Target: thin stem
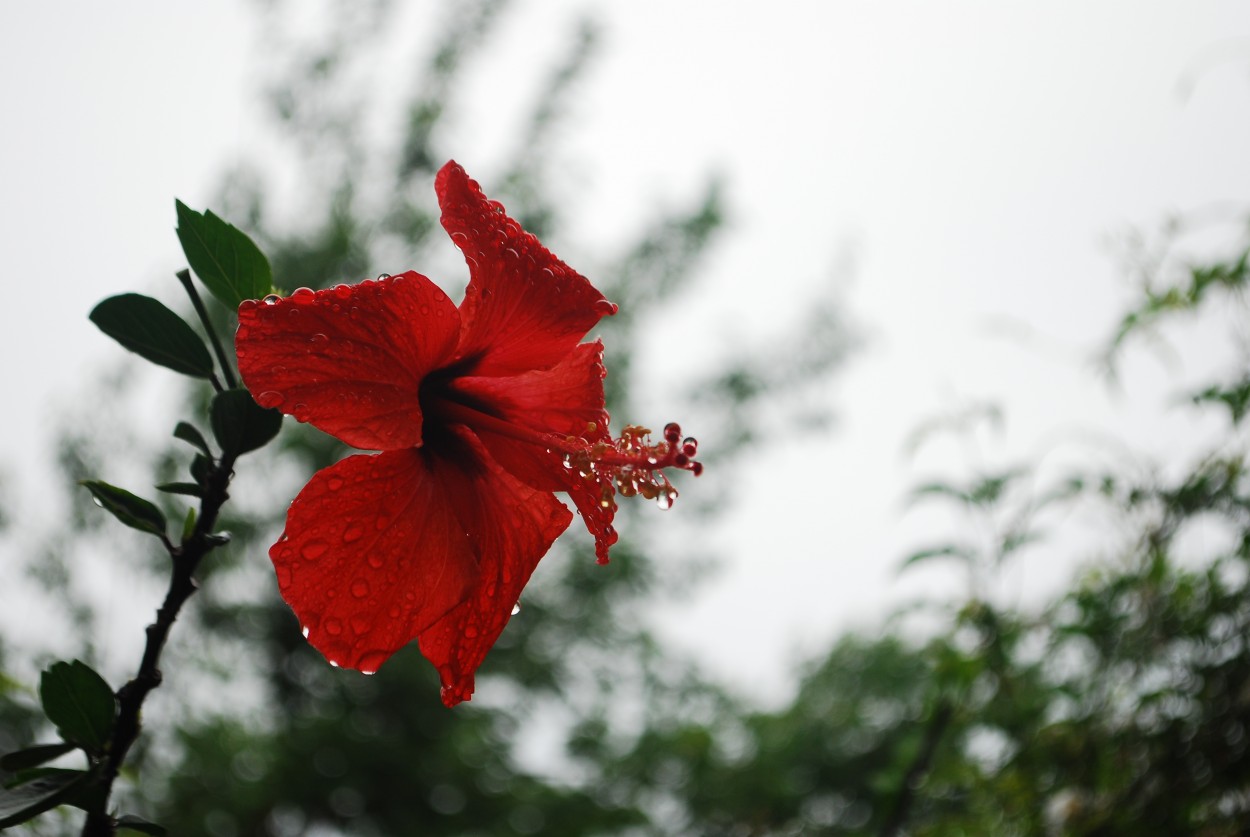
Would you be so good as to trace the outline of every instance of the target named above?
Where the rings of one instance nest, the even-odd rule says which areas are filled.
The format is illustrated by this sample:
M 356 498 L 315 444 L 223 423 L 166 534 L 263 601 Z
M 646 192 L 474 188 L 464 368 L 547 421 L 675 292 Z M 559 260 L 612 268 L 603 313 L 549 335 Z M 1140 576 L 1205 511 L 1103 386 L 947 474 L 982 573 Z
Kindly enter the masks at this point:
M 107 753 L 96 805 L 88 812 L 81 837 L 112 837 L 116 831 L 116 822 L 108 812 L 112 786 L 141 728 L 140 713 L 145 697 L 163 681 L 159 662 L 170 630 L 183 604 L 197 589 L 194 572 L 200 560 L 220 543 L 210 536 L 221 508 L 228 498 L 227 492 L 234 463 L 233 456 L 227 453 L 209 475 L 197 524 L 190 538 L 177 547 L 167 539 L 162 540 L 172 559 L 172 574 L 166 596 L 156 615 L 156 619 L 146 630 L 147 640 L 137 675 L 117 691 L 119 712 Z
M 209 318 L 202 301 L 195 288 L 190 276 L 189 270 L 184 269 L 177 272 L 177 277 L 186 290 L 203 325 L 216 354 L 228 387 L 232 389 L 238 386 L 231 366 Z

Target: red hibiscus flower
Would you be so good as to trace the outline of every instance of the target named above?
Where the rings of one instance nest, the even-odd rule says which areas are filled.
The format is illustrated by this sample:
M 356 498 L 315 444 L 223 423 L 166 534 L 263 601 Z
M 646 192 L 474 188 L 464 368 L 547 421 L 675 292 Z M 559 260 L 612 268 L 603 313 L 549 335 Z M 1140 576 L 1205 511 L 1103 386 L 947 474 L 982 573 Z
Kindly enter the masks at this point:
M 353 455 L 315 474 L 291 504 L 284 533 L 270 550 L 282 594 L 302 623 L 306 637 L 333 663 L 371 673 L 412 638 L 440 673 L 443 700 L 449 707 L 472 696 L 475 671 L 507 622 L 537 563 L 573 517 L 552 492 L 567 492 L 593 536 L 601 564 L 614 541 L 615 494 L 645 496 L 667 507 L 676 495 L 663 470 L 674 467 L 700 473 L 693 442 L 671 423 L 655 444 L 640 427 L 626 427 L 620 439 L 610 436 L 603 389 L 602 342 L 580 343 L 587 331 L 617 307 L 521 228 L 452 161 L 435 179 L 443 225 L 469 265 L 470 283 L 459 309 L 431 280 L 414 272 L 241 304 L 236 342 L 240 373 L 256 400 L 330 433 L 350 446 L 381 453 Z

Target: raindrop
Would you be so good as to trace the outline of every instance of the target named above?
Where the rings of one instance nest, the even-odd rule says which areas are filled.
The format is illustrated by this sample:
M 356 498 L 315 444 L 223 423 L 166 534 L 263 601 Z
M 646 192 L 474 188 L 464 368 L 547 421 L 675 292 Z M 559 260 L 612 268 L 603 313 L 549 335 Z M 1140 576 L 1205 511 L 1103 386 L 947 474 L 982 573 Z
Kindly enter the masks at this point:
M 333 636 L 341 635 L 342 631 L 342 624 L 338 619 L 332 618 L 326 619 L 325 628 L 326 632 Z
M 257 401 L 260 406 L 266 408 L 276 408 L 280 406 L 284 399 L 281 393 L 274 391 L 265 391 L 258 394 Z
M 348 299 L 351 295 L 351 288 L 349 285 L 340 283 L 334 287 L 333 291 L 336 297 L 340 299 Z
M 359 636 L 368 633 L 372 628 L 372 623 L 360 616 L 351 617 L 350 624 L 351 628 L 354 633 Z
M 343 479 L 337 476 L 329 478 L 327 485 L 330 491 L 336 491 L 340 489 L 344 483 Z
M 519 601 L 513 605 L 511 612 L 512 617 L 520 613 L 521 607 Z
M 379 530 L 379 531 L 384 529 L 389 525 L 390 519 L 388 515 L 378 515 L 375 521 L 375 529 Z
M 367 561 L 370 566 L 376 569 L 380 569 L 384 563 L 383 559 L 378 553 L 373 553 L 368 556 Z
M 351 590 L 353 596 L 357 598 L 364 598 L 369 594 L 370 590 L 368 582 L 363 579 L 357 579 L 352 583 Z
M 375 673 L 387 658 L 385 652 L 375 651 L 363 653 L 359 659 L 358 666 L 361 672 L 367 675 Z
M 303 626 L 301 631 L 304 638 L 308 638 L 310 634 L 310 630 L 307 626 Z
M 378 281 L 389 279 L 391 278 L 391 274 L 387 273 L 379 273 L 377 277 Z
M 351 523 L 343 533 L 342 538 L 345 543 L 351 543 L 360 539 L 364 533 L 363 527 L 355 523 Z
M 291 295 L 292 300 L 306 302 L 311 300 L 315 294 L 313 290 L 307 287 L 301 287 L 294 290 Z
M 320 344 L 328 342 L 328 337 L 323 333 L 318 332 L 313 334 L 309 339 L 309 342 L 315 344 Z
M 663 491 L 657 495 L 656 502 L 661 510 L 668 510 L 672 506 L 675 494 L 675 492 L 667 492 Z
M 300 554 L 307 560 L 315 560 L 322 556 L 327 550 L 329 546 L 325 541 L 319 540 L 310 540 L 301 547 Z
M 281 299 L 280 295 L 276 294 L 269 294 L 262 299 L 263 303 L 271 306 L 277 304 Z
M 465 637 L 470 638 L 474 638 L 478 636 L 478 630 L 476 626 L 472 625 L 467 625 L 464 630 Z
M 92 501 L 97 507 L 104 508 L 104 505 L 100 498 L 93 496 Z

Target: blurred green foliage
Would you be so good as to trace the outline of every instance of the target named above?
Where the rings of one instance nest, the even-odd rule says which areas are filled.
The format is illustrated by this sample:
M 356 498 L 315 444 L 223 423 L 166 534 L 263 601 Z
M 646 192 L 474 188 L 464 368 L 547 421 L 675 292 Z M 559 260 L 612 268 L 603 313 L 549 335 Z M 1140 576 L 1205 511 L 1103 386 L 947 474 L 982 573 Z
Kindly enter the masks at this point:
M 700 559 L 649 541 L 634 518 L 609 568 L 596 567 L 586 543 L 563 543 L 545 559 L 514 620 L 483 667 L 474 701 L 449 713 L 439 702 L 435 672 L 415 653 L 401 653 L 370 679 L 330 668 L 304 641 L 277 593 L 263 557 L 289 499 L 308 474 L 343 454 L 334 441 L 305 427 L 287 427 L 279 441 L 241 471 L 231 547 L 203 569 L 203 591 L 179 627 L 158 714 L 174 731 L 149 724 L 128 805 L 180 835 L 400 835 L 603 834 L 692 835 L 1241 834 L 1250 816 L 1250 650 L 1250 496 L 1245 435 L 1250 374 L 1243 370 L 1192 395 L 1195 409 L 1227 412 L 1227 435 L 1210 440 L 1209 455 L 1165 478 L 1132 470 L 1062 473 L 1039 492 L 1032 463 L 916 486 L 915 502 L 952 504 L 968 526 L 904 558 L 910 566 L 955 558 L 970 572 L 969 592 L 922 641 L 893 624 L 874 636 L 846 636 L 806 668 L 790 705 L 762 712 L 706 678 L 647 633 L 641 607 Z M 417 70 L 397 120 L 405 132 L 390 152 L 354 126 L 371 103 L 341 93 L 396 11 L 388 2 L 362 3 L 313 42 L 273 40 L 279 71 L 268 95 L 296 171 L 307 174 L 301 216 L 294 226 L 269 202 L 271 183 L 256 166 L 241 165 L 224 190 L 222 212 L 260 240 L 280 287 L 323 286 L 364 276 L 395 252 L 420 269 L 438 226 L 429 190 L 435 169 L 452 154 L 443 136 L 466 72 L 507 25 L 507 3 L 479 0 L 458 5 Z M 793 341 L 745 348 L 691 384 L 691 403 L 672 407 L 693 429 L 706 418 L 718 469 L 750 449 L 762 410 L 802 409 L 804 390 L 827 381 L 855 344 L 837 307 L 820 303 L 787 330 Z M 599 260 L 592 278 L 623 310 L 604 325 L 610 349 L 610 408 L 616 418 L 631 418 L 632 356 L 648 316 L 688 285 L 727 216 L 721 184 L 712 177 L 705 190 Z M 555 55 L 519 147 L 486 189 L 576 265 L 575 246 L 565 246 L 550 173 L 566 103 L 598 43 L 593 22 L 571 25 L 565 55 Z M 1126 537 L 1121 547 L 1043 609 L 1029 614 L 997 605 L 984 583 L 1011 561 L 1034 560 L 1050 547 L 1044 513 L 1077 505 Z M 1245 245 L 1229 254 L 1186 266 L 1178 280 L 1149 289 L 1112 338 L 1114 351 L 1178 314 L 1202 316 L 1206 304 L 1245 309 Z M 0 751 L 25 746 L 41 732 L 19 687 L 0 678 Z M 75 479 L 108 454 L 82 433 L 66 440 L 64 464 Z M 1216 527 L 1208 554 L 1180 559 L 1176 543 L 1193 526 Z M 150 453 L 161 479 L 176 479 L 186 450 Z M 40 570 L 50 589 L 65 588 L 66 575 L 54 561 Z M 86 632 L 92 607 L 64 595 Z M 288 9 L 277 2 L 265 11 L 276 34 Z M 97 536 L 88 518 L 76 517 L 71 537 Z M 697 526 L 715 526 L 717 508 L 707 503 Z

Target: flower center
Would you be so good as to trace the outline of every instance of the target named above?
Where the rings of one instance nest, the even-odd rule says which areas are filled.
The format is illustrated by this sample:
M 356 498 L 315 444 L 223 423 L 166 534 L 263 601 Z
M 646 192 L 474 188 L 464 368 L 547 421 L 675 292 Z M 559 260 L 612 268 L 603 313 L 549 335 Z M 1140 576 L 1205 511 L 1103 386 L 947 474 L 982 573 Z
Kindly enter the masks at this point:
M 427 419 L 443 424 L 461 424 L 474 430 L 488 432 L 541 448 L 554 457 L 558 457 L 569 476 L 570 489 L 597 493 L 599 506 L 606 511 L 615 509 L 615 494 L 627 497 L 640 496 L 655 501 L 663 510 L 670 507 L 679 494 L 664 472 L 669 469 L 687 470 L 699 477 L 704 467 L 694 459 L 698 446 L 694 437 L 683 438 L 680 426 L 674 422 L 666 425 L 661 441 L 652 442 L 649 428 L 627 425 L 619 438 L 598 438 L 592 441 L 582 436 L 546 432 L 502 418 L 459 392 L 448 381 L 429 381 L 423 387 L 421 403 Z M 600 428 L 593 421 L 586 427 L 586 435 L 598 437 Z

